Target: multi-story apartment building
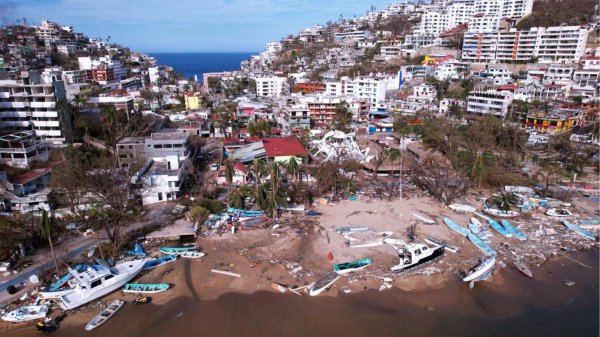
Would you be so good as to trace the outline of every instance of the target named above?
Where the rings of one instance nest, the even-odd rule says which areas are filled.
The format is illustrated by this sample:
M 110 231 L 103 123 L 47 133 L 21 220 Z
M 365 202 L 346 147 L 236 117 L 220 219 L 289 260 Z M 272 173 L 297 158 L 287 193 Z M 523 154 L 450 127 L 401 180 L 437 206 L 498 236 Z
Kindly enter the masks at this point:
M 495 60 L 501 62 L 519 61 L 524 62 L 533 62 L 536 58 L 538 63 L 571 63 L 578 62 L 584 54 L 588 35 L 587 30 L 576 26 L 570 27 L 534 27 L 527 31 L 521 31 L 514 29 L 501 32 L 465 32 L 462 53 L 462 59 L 474 62 L 489 62 Z
M 596 69 L 583 69 L 579 70 L 576 70 L 573 75 L 573 84 L 571 92 L 571 96 L 582 96 L 588 98 L 594 98 L 598 97 L 600 70 Z
M 512 103 L 513 97 L 512 93 L 504 91 L 500 92 L 493 90 L 489 90 L 487 91 L 474 91 L 470 92 L 467 101 L 467 113 L 473 115 L 485 116 L 486 115 L 493 115 L 497 117 L 504 118 L 507 114 L 509 105 Z
M 339 97 L 310 97 L 306 102 L 308 107 L 309 113 L 308 113 L 312 121 L 316 123 L 329 123 L 334 118 L 336 111 L 337 106 L 343 102 L 343 99 Z
M 290 130 L 305 129 L 310 129 L 311 125 L 311 113 L 307 103 L 297 104 L 283 108 L 284 112 L 287 118 L 287 123 Z
M 539 46 L 537 55 L 539 63 L 566 63 L 579 62 L 585 51 L 588 35 L 587 30 L 578 26 L 566 26 L 562 27 L 549 27 L 539 36 Z
M 346 40 L 364 41 L 365 40 L 370 36 L 370 31 L 357 30 L 355 31 L 351 31 L 334 33 L 334 39 L 338 42 Z
M 122 66 L 121 61 L 114 60 L 109 56 L 104 57 L 79 57 L 78 60 L 80 70 L 86 70 L 87 72 L 88 79 L 92 80 L 104 85 L 112 82 L 124 80 L 127 76 L 127 69 Z
M 45 168 L 28 171 L 13 177 L 9 180 L 5 172 L 0 172 L 0 210 L 16 212 L 23 214 L 30 212 L 37 212 L 43 209 L 50 212 L 50 206 L 49 197 L 51 190 L 49 187 L 51 169 Z
M 47 162 L 49 159 L 49 145 L 43 138 L 34 135 L 33 131 L 22 131 L 5 135 L 0 137 L 0 164 L 5 164 L 13 167 L 22 168 L 29 168 L 34 161 Z
M 136 181 L 139 185 L 138 190 L 142 200 L 142 205 L 147 205 L 174 200 L 182 193 L 181 186 L 184 180 L 186 167 L 188 162 L 185 158 L 177 155 L 171 155 L 167 156 L 149 159 L 147 163 L 142 168 L 138 173 Z
M 273 76 L 268 77 L 258 77 L 254 78 L 256 85 L 256 95 L 259 97 L 278 97 L 282 95 L 284 86 L 286 82 L 286 78 Z
M 122 139 L 117 143 L 116 150 L 116 154 L 119 166 L 122 167 L 133 167 L 137 165 L 141 162 L 145 160 L 145 137 L 127 137 Z
M 63 143 L 65 139 L 65 134 L 63 129 L 70 128 L 70 116 L 57 109 L 57 100 L 66 98 L 66 94 L 64 82 L 56 77 L 47 82 L 36 72 L 29 72 L 28 76 L 20 80 L 0 80 L 0 128 L 4 130 L 26 131 L 30 130 L 34 131 L 36 136 L 44 137 L 48 141 L 52 143 Z

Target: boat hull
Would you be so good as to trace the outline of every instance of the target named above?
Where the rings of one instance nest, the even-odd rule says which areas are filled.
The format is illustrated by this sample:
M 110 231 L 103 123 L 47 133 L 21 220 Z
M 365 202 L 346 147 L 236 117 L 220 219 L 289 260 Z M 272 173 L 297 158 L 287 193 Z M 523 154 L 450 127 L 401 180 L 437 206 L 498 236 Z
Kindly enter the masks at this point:
M 467 236 L 469 232 L 467 229 L 459 225 L 455 222 L 452 220 L 448 218 L 444 218 L 443 220 L 446 225 L 453 230 L 462 236 Z
M 444 252 L 444 246 L 440 246 L 433 249 L 431 254 L 421 259 L 417 262 L 413 264 L 409 265 L 404 265 L 400 264 L 392 267 L 391 271 L 398 273 L 410 270 L 417 268 L 442 256 Z
M 493 268 L 495 264 L 495 256 L 491 256 L 491 257 L 481 262 L 468 274 L 463 278 L 463 282 L 468 282 L 475 281 L 480 279 L 489 273 Z

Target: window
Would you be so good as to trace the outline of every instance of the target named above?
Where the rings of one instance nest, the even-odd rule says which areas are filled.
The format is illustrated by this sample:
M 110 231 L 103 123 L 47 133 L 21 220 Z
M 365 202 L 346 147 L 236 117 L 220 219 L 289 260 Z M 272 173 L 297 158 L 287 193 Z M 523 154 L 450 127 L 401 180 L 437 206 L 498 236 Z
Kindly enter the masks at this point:
M 109 275 L 105 277 L 104 280 L 106 281 L 114 277 L 114 275 Z
M 91 283 L 91 288 L 94 288 L 100 285 L 101 285 L 102 281 L 103 280 L 99 279 L 94 281 Z

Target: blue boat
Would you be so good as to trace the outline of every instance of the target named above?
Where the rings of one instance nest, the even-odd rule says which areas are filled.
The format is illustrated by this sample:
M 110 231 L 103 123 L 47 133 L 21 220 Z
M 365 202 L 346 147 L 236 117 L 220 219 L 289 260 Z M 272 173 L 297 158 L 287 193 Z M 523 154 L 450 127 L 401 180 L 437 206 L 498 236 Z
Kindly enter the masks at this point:
M 507 229 L 513 236 L 523 241 L 527 239 L 525 235 L 515 227 L 507 220 L 505 219 L 501 219 L 500 221 L 501 225 Z
M 445 217 L 443 220 L 446 225 L 461 235 L 466 237 L 470 232 L 466 228 L 462 227 L 449 218 Z
M 495 255 L 496 255 L 496 251 L 487 244 L 480 238 L 476 235 L 470 232 L 468 232 L 467 236 L 472 243 L 483 252 L 488 256 Z
M 582 228 L 575 224 L 571 223 L 567 220 L 563 220 L 563 224 L 569 229 L 576 232 L 578 234 L 583 236 L 597 241 L 598 239 L 598 235 Z
M 513 236 L 511 232 L 510 232 L 498 222 L 491 218 L 487 218 L 487 220 L 490 226 L 500 234 L 505 237 L 509 238 Z
M 227 209 L 227 212 L 236 214 L 240 217 L 254 217 L 264 215 L 264 211 L 254 210 L 244 210 L 231 207 Z
M 197 247 L 162 247 L 158 250 L 162 253 L 170 255 L 176 255 L 185 252 L 195 251 Z
M 143 248 L 139 243 L 135 243 L 133 251 L 129 250 L 125 252 L 129 255 L 144 257 L 147 255 Z
M 168 264 L 166 263 L 174 262 L 179 257 L 176 255 L 167 255 L 148 261 L 144 263 L 143 269 L 146 270 L 152 269 L 161 265 Z

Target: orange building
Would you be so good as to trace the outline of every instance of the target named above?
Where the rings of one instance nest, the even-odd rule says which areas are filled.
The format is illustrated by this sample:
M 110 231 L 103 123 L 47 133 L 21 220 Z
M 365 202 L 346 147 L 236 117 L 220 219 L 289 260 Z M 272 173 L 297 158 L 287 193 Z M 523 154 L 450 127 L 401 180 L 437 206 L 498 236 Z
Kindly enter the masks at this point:
M 303 82 L 305 83 L 299 83 L 293 88 L 293 92 L 296 93 L 310 94 L 311 93 L 323 93 L 325 90 L 325 85 L 321 83 L 307 82 Z

